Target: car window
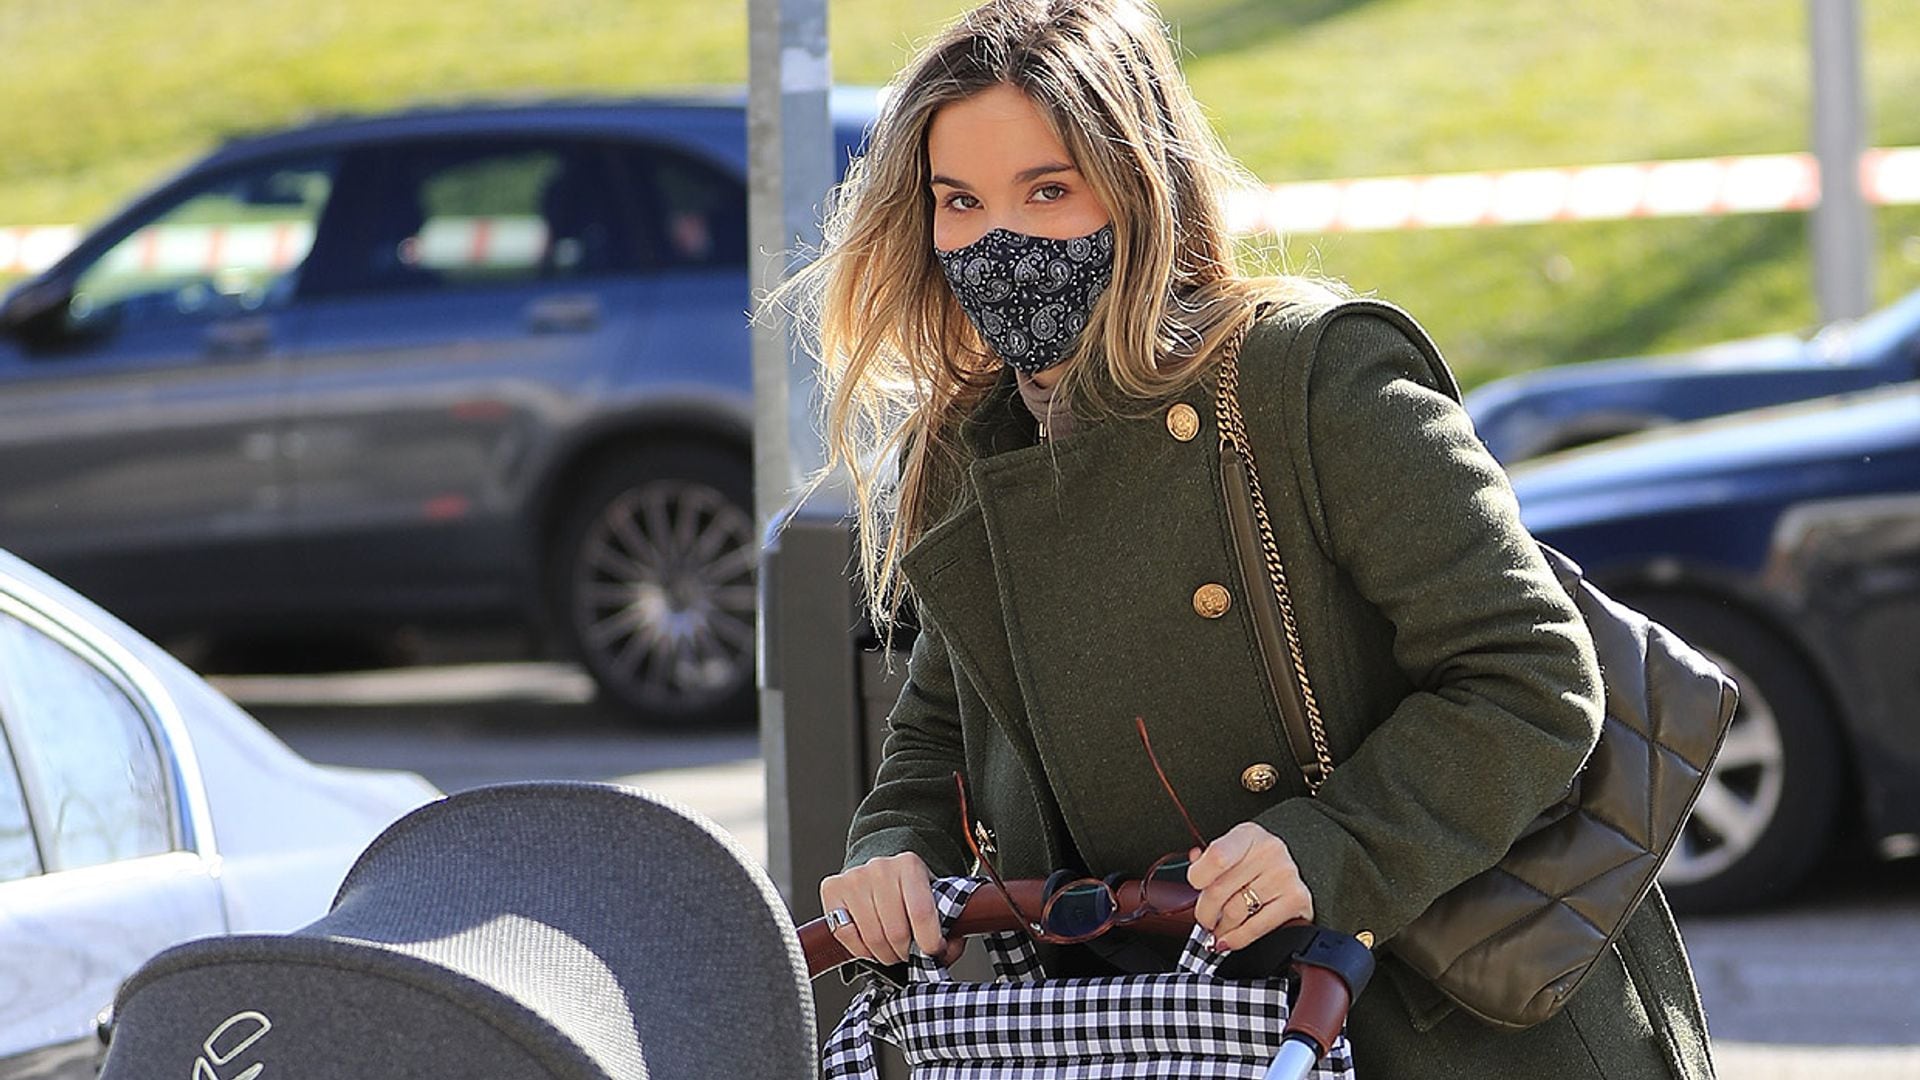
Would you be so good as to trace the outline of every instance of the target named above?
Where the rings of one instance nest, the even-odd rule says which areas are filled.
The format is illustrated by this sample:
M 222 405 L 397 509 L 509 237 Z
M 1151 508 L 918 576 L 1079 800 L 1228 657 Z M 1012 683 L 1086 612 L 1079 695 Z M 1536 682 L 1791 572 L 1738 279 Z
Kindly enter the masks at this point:
M 574 279 L 626 268 L 632 263 L 616 215 L 605 157 L 595 144 L 562 142 L 461 142 L 396 147 L 387 153 L 381 168 L 384 180 L 358 213 L 361 219 L 353 230 L 357 252 L 345 259 L 346 275 L 335 291 L 411 291 Z
M 172 809 L 159 748 L 142 712 L 113 679 L 61 643 L 7 613 L 0 613 L 0 707 L 38 824 L 47 871 L 67 870 L 164 852 L 173 849 Z
M 665 266 L 745 266 L 748 254 L 745 189 L 737 179 L 706 162 L 666 148 L 650 147 L 638 149 L 628 160 L 638 175 L 636 189 L 645 201 L 639 211 L 649 242 L 647 246 L 654 261 Z
M 113 245 L 78 274 L 69 311 L 70 326 L 79 330 L 110 319 L 116 327 L 211 320 L 279 306 L 290 297 L 293 277 L 312 249 L 315 227 L 334 186 L 335 164 L 329 159 L 276 162 L 227 172 L 185 193 Z
M 17 769 L 4 730 L 0 728 L 0 883 L 37 875 L 41 870 L 39 855 Z

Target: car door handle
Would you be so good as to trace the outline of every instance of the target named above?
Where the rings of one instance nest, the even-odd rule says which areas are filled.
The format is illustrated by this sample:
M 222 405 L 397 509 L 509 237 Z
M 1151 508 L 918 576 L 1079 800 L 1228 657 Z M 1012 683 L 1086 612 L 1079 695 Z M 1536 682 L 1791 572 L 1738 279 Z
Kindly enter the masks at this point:
M 532 332 L 579 332 L 593 329 L 600 324 L 602 310 L 598 297 L 590 295 L 566 295 L 546 297 L 531 303 L 527 309 L 527 323 Z
M 209 354 L 222 357 L 244 357 L 258 355 L 266 350 L 271 338 L 271 322 L 263 316 L 212 323 L 205 331 L 204 342 Z

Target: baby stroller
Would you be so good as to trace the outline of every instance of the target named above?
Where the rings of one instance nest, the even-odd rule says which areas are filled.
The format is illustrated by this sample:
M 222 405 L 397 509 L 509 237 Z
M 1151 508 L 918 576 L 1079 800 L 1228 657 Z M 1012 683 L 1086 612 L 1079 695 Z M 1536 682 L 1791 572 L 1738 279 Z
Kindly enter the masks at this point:
M 830 1038 L 824 1054 L 825 1080 L 876 1080 L 873 1037 L 896 1045 L 919 1077 L 941 1080 L 1009 1080 L 1050 1077 L 1096 1080 L 1136 1076 L 1279 1080 L 1353 1080 L 1352 1058 L 1343 1031 L 1348 1006 L 1373 972 L 1372 953 L 1353 938 L 1299 922 L 1280 928 L 1258 944 L 1266 977 L 1227 979 L 1216 976 L 1222 959 L 1191 919 L 1197 893 L 1180 880 L 1120 883 L 1110 894 L 1136 909 L 1113 911 L 1113 920 L 1133 931 L 1186 937 L 1185 948 L 1172 972 L 1095 978 L 1045 979 L 1021 923 L 1072 875 L 1061 873 L 1048 882 L 950 878 L 934 882 L 935 903 L 946 937 L 984 938 L 996 977 L 990 982 L 958 982 L 935 961 L 914 951 L 904 983 L 867 964 L 868 983 Z M 854 962 L 821 918 L 799 930 L 812 975 Z
M 766 874 L 717 825 L 633 790 L 596 784 L 541 783 L 494 786 L 451 796 L 398 820 L 362 854 L 343 884 L 328 915 L 295 933 L 202 939 L 160 953 L 129 979 L 116 1000 L 102 1077 L 111 1080 L 175 1076 L 200 1080 L 409 1078 L 413 1080 L 642 1080 L 650 1078 L 818 1077 L 820 1070 L 810 978 L 850 959 L 820 923 L 796 930 Z M 1312 947 L 1304 947 L 1301 988 L 1292 1010 L 1289 1063 L 1319 1056 L 1345 1016 L 1346 984 L 1315 972 Z M 956 932 L 1006 931 L 1010 912 L 983 893 L 956 907 Z M 1009 883 L 1009 888 L 1038 890 L 1040 882 Z

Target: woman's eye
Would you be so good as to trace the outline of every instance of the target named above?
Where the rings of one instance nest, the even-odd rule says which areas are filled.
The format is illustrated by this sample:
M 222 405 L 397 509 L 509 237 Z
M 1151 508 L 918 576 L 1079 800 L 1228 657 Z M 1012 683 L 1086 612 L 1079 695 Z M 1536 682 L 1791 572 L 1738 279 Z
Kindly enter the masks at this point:
M 977 203 L 973 196 L 963 193 L 955 193 L 948 196 L 943 204 L 947 209 L 965 210 L 974 208 Z
M 1047 202 L 1057 201 L 1067 195 L 1067 190 L 1062 184 L 1047 184 L 1035 190 L 1034 196 L 1038 201 Z

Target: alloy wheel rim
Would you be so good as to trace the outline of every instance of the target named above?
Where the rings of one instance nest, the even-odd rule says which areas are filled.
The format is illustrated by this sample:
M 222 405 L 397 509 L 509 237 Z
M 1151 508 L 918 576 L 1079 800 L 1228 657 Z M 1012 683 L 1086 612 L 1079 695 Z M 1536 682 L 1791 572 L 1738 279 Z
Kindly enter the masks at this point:
M 586 532 L 575 560 L 572 586 L 574 627 L 591 666 L 601 674 L 630 688 L 628 697 L 646 706 L 673 712 L 692 711 L 729 697 L 753 673 L 755 605 L 753 528 L 750 517 L 716 488 L 690 480 L 658 480 L 634 487 L 611 500 Z
M 1659 878 L 1665 885 L 1689 885 L 1717 876 L 1752 852 L 1779 811 L 1786 770 L 1786 759 L 1777 712 L 1755 684 L 1724 656 L 1707 653 L 1741 688 L 1739 704 L 1715 764 Z

